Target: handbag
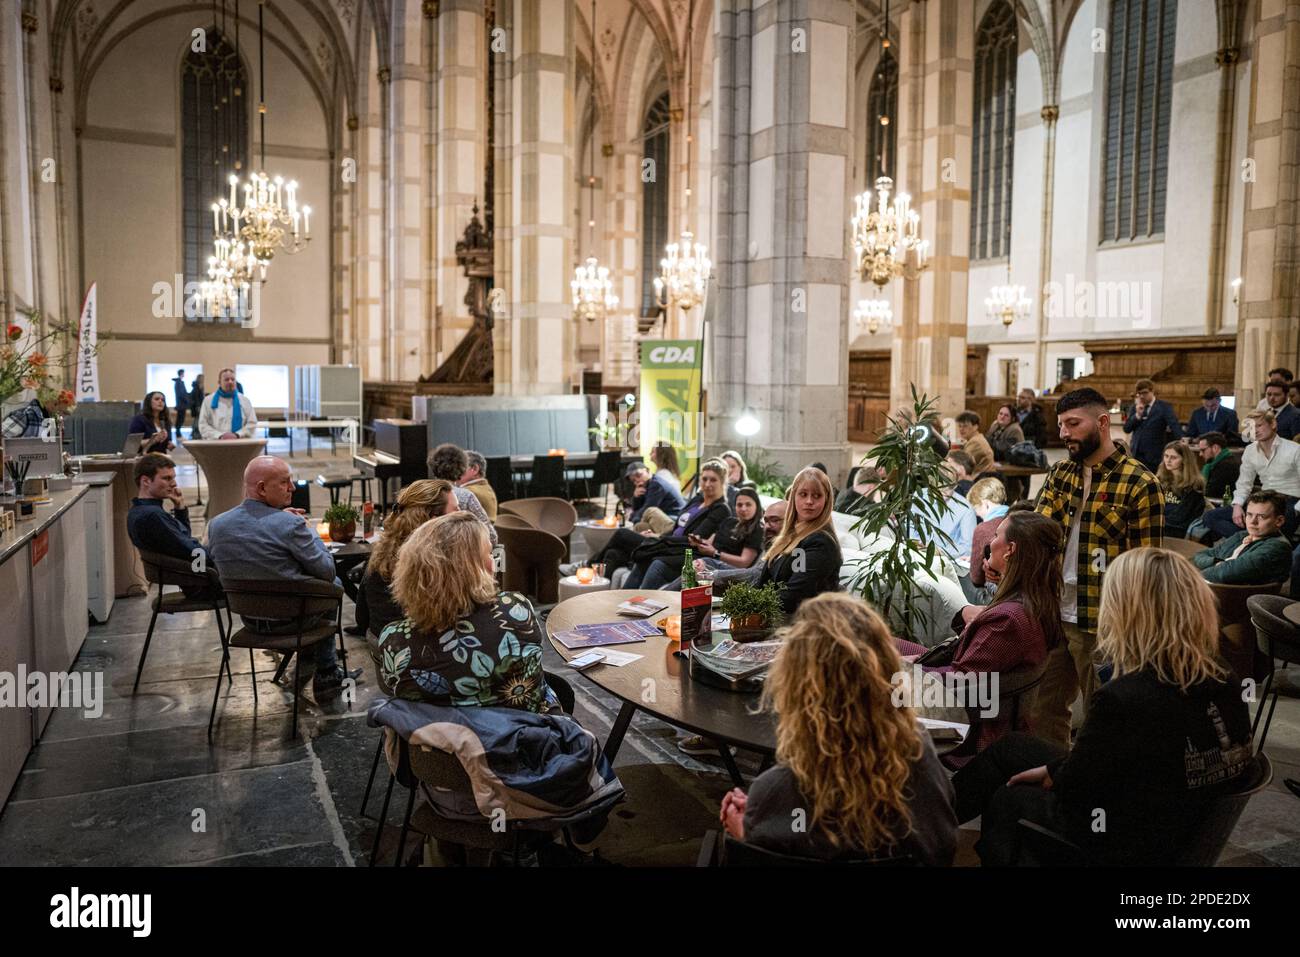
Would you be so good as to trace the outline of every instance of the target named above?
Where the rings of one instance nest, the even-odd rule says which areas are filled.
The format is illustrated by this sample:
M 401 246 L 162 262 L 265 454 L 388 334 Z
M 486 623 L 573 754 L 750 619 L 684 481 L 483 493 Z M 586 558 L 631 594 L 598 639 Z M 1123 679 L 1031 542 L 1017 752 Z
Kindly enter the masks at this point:
M 952 664 L 960 638 L 958 634 L 931 648 L 915 660 L 915 664 L 934 667 Z

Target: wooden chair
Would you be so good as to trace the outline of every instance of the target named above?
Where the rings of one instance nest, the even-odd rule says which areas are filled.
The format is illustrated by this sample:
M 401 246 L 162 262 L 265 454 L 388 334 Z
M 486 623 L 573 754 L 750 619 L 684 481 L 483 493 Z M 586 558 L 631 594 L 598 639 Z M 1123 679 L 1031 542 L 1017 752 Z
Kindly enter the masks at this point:
M 916 861 L 909 855 L 901 855 L 893 857 L 832 861 L 786 854 L 768 850 L 746 842 L 738 841 L 722 831 L 712 830 L 705 833 L 696 867 L 783 867 L 810 868 L 844 866 L 851 867 L 900 867 L 915 866 Z
M 348 669 L 341 622 L 343 589 L 333 583 L 313 580 L 295 581 L 276 581 L 223 579 L 226 598 L 232 612 L 251 618 L 286 620 L 297 623 L 293 631 L 280 634 L 264 634 L 245 626 L 229 638 L 229 646 L 250 648 L 250 661 L 253 649 L 276 651 L 286 655 L 280 670 L 287 666 L 288 656 L 294 656 L 294 701 L 291 738 L 296 737 L 299 702 L 298 682 L 301 652 L 325 640 L 333 640 L 337 636 L 342 667 Z M 218 695 L 215 691 L 208 732 L 211 737 Z M 252 675 L 255 703 L 257 700 L 256 673 L 254 668 Z M 333 620 L 318 620 L 324 613 L 332 613 Z
M 230 629 L 230 614 L 215 567 L 208 567 L 204 573 L 195 572 L 191 560 L 172 557 L 139 548 L 147 582 L 158 586 L 152 602 L 152 614 L 138 665 L 132 693 L 136 693 L 159 614 L 176 614 L 212 611 L 216 614 L 219 633 L 224 649 Z M 201 588 L 212 597 L 190 598 L 182 591 L 163 593 L 167 585 L 192 589 Z M 230 676 L 228 658 L 224 655 L 218 677 L 219 684 L 221 669 L 226 672 L 228 683 L 232 680 Z M 227 611 L 224 624 L 221 611 L 224 607 Z
M 559 564 L 565 557 L 566 551 L 563 541 L 546 531 L 534 528 L 517 528 L 497 523 L 498 540 L 506 552 L 503 586 L 507 591 L 519 591 L 541 604 L 553 604 L 558 600 Z
M 1241 679 L 1255 674 L 1255 655 L 1257 640 L 1247 601 L 1257 595 L 1278 595 L 1288 583 L 1283 581 L 1264 585 L 1234 585 L 1211 583 L 1210 588 L 1218 603 L 1220 623 L 1220 653 Z

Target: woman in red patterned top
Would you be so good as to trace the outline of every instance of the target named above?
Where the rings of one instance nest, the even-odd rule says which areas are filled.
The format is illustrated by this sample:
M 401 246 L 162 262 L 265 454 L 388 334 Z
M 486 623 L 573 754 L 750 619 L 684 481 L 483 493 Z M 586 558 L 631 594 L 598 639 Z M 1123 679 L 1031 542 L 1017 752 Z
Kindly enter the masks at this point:
M 925 672 L 974 674 L 997 673 L 1000 677 L 1044 664 L 1048 651 L 1062 639 L 1059 599 L 1062 578 L 1060 525 L 1036 512 L 1009 512 L 998 528 L 983 562 L 985 577 L 999 586 L 988 606 L 968 605 L 959 612 L 963 629 L 952 645 L 951 661 L 943 664 L 920 663 Z M 1019 728 L 1013 728 L 1010 713 L 980 719 L 976 729 L 975 754 L 1009 731 L 1028 728 L 1023 708 L 1018 716 Z M 925 647 L 900 639 L 900 651 L 909 662 L 926 653 Z M 948 764 L 959 767 L 963 759 L 953 759 Z

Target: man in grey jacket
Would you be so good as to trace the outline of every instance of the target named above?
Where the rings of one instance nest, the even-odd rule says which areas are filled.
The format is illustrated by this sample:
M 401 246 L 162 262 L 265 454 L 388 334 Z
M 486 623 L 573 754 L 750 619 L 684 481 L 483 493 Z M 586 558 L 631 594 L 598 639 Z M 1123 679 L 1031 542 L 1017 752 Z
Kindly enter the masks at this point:
M 302 581 L 316 580 L 338 584 L 334 559 L 300 509 L 289 508 L 295 489 L 288 464 L 271 456 L 259 456 L 251 461 L 244 472 L 245 500 L 238 506 L 213 519 L 208 528 L 208 552 L 217 565 L 222 580 Z M 316 669 L 312 688 L 317 692 L 338 688 L 347 676 L 338 662 L 334 640 L 322 640 L 315 645 Z M 294 633 L 298 626 L 295 620 L 242 618 L 246 626 L 262 634 Z M 356 669 L 351 676 L 358 677 L 362 669 Z M 326 612 L 322 620 L 333 616 Z

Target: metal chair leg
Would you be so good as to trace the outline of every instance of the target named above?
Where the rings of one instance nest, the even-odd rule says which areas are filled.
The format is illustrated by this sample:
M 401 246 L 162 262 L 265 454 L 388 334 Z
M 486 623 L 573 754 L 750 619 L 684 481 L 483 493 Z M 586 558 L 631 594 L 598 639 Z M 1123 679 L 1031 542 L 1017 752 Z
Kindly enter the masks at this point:
M 133 686 L 133 695 L 137 692 L 143 668 L 150 645 L 157 617 L 159 613 L 155 610 L 152 615 L 146 637 L 146 641 L 143 648 L 138 665 L 136 677 Z M 160 587 L 159 600 L 161 600 L 161 589 Z
M 386 818 L 395 779 L 395 775 L 390 773 L 390 777 L 380 817 L 377 823 L 376 835 L 373 843 L 370 857 L 367 867 L 374 867 L 380 844 L 382 833 L 386 823 Z
M 294 679 L 293 698 L 294 698 L 291 739 L 296 739 L 297 735 L 298 714 L 299 700 L 301 696 L 299 687 L 300 673 L 300 648 L 295 651 Z
M 211 740 L 215 717 L 215 713 L 221 685 L 222 674 L 220 667 L 219 669 L 214 688 L 214 694 L 210 714 L 210 718 L 208 728 L 208 739 Z
M 255 664 L 255 654 L 253 648 L 249 648 L 250 663 L 250 667 L 255 705 L 258 701 L 257 682 Z
M 226 675 L 228 688 L 233 685 L 233 677 L 231 669 L 227 634 L 224 629 L 221 612 L 219 608 L 213 608 L 217 620 L 217 624 L 223 647 L 223 654 L 222 665 Z
M 1265 720 L 1263 729 L 1257 749 L 1257 753 L 1262 753 L 1279 695 L 1279 692 L 1275 687 L 1272 693 L 1268 716 Z M 1261 700 L 1261 708 L 1263 703 Z
M 1270 660 L 1270 671 L 1261 685 L 1259 695 L 1259 702 L 1256 713 L 1251 727 L 1252 741 L 1258 729 L 1261 718 L 1263 714 L 1265 701 L 1274 676 L 1274 666 L 1272 660 Z
M 375 753 L 366 788 L 364 794 L 360 812 L 360 816 L 364 817 L 366 808 L 377 770 L 384 743 L 384 736 L 381 734 Z
M 398 846 L 393 865 L 395 867 L 401 866 L 405 842 L 408 831 L 416 794 L 416 786 L 412 786 L 409 790 L 408 801 L 400 833 Z

